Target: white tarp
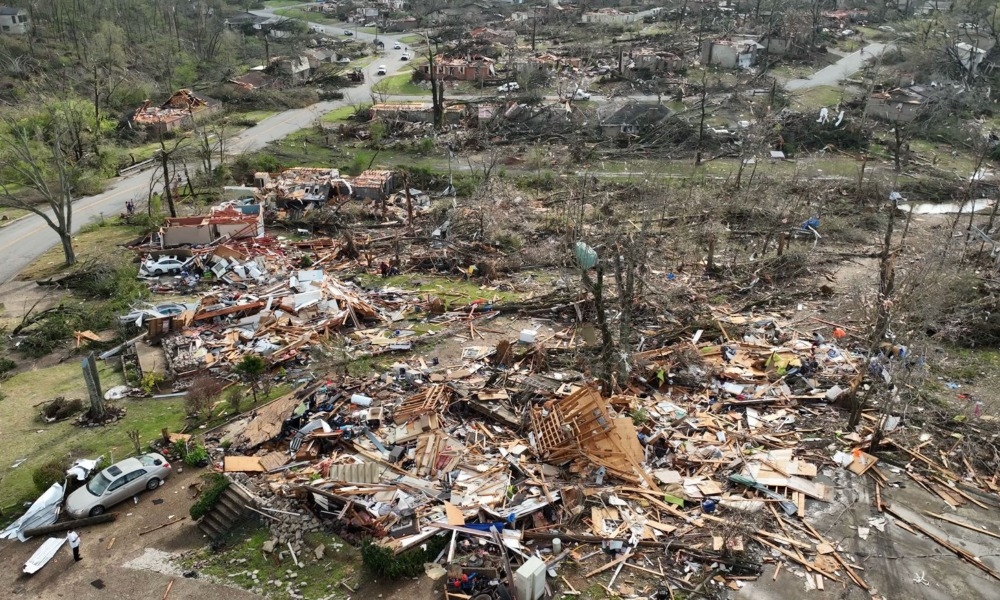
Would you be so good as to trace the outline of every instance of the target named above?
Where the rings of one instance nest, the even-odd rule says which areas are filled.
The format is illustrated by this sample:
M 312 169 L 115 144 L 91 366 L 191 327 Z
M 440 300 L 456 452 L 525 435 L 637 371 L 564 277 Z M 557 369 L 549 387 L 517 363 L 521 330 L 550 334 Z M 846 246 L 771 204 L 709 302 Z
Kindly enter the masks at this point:
M 51 560 L 66 541 L 66 537 L 51 537 L 46 540 L 26 562 L 23 569 L 24 574 L 33 574 L 41 569 Z
M 38 498 L 19 519 L 0 532 L 0 539 L 18 539 L 23 542 L 29 539 L 24 537 L 23 532 L 28 529 L 50 525 L 57 521 L 64 494 L 64 489 L 62 483 L 55 483 Z
M 66 472 L 67 476 L 74 477 L 80 481 L 84 481 L 93 471 L 99 462 L 100 458 L 96 459 L 77 459 Z

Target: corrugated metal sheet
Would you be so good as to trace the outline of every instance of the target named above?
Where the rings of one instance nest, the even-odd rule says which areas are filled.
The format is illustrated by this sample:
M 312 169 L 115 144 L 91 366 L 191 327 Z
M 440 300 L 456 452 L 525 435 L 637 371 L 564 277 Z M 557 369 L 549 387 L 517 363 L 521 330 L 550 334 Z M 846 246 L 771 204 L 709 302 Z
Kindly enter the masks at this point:
M 379 479 L 379 465 L 371 462 L 343 465 L 331 465 L 327 479 L 331 481 L 341 481 L 351 483 L 376 483 Z

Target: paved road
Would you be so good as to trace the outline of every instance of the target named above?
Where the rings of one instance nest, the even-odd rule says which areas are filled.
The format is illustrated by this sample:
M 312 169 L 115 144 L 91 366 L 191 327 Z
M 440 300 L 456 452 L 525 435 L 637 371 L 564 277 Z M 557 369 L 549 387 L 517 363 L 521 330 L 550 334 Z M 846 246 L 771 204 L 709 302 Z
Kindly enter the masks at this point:
M 366 80 L 364 85 L 347 89 L 343 100 L 322 102 L 306 108 L 286 111 L 268 118 L 229 141 L 229 153 L 234 154 L 260 149 L 270 142 L 281 139 L 298 130 L 307 127 L 324 114 L 343 106 L 371 102 L 371 85 L 380 79 L 375 72 L 380 65 L 386 65 L 390 74 L 407 70 L 409 63 L 399 59 L 403 51 L 390 49 L 401 35 L 379 35 L 386 43 L 386 52 L 365 68 Z M 0 229 L 0 283 L 8 281 L 44 252 L 58 243 L 58 237 L 44 223 L 40 217 L 31 215 Z M 104 193 L 78 200 L 74 206 L 74 232 L 92 220 L 103 216 L 114 216 L 121 212 L 127 200 L 147 197 L 154 170 L 114 179 Z M 836 63 L 819 71 L 808 79 L 789 81 L 785 86 L 789 91 L 824 85 L 836 85 L 839 81 L 860 69 L 864 60 L 884 51 L 885 44 L 872 44 L 863 50 L 846 56 Z M 330 35 L 340 36 L 348 25 L 310 24 Z M 354 38 L 360 41 L 372 42 L 376 36 L 359 31 Z M 393 99 L 430 101 L 428 96 L 418 97 L 399 97 Z M 656 96 L 634 96 L 633 100 L 656 101 Z M 273 16 L 273 9 L 253 11 L 261 16 Z M 608 102 L 608 98 L 593 96 L 593 102 Z M 449 100 L 467 99 L 468 97 L 451 96 Z
M 888 46 L 884 43 L 873 43 L 858 51 L 845 56 L 833 64 L 822 69 L 805 79 L 795 79 L 788 81 L 785 85 L 786 90 L 794 91 L 823 86 L 836 86 L 841 81 L 861 69 L 865 61 L 881 55 Z
M 342 100 L 322 102 L 303 109 L 289 110 L 265 119 L 229 140 L 229 154 L 236 154 L 261 148 L 298 130 L 309 126 L 322 115 L 345 105 L 354 105 L 371 101 L 371 84 L 379 79 L 375 74 L 378 65 L 387 65 L 390 74 L 403 69 L 409 63 L 399 60 L 402 51 L 387 50 L 385 54 L 366 68 L 366 84 L 344 90 L 346 97 Z M 8 281 L 44 252 L 59 243 L 58 237 L 37 215 L 29 215 L 0 229 L 0 283 Z M 82 198 L 75 202 L 73 213 L 73 231 L 77 232 L 82 226 L 101 216 L 114 216 L 121 213 L 127 200 L 147 197 L 154 171 L 149 170 L 112 180 L 107 190 L 99 195 Z M 389 49 L 398 36 L 379 36 L 385 39 Z M 375 37 L 358 32 L 358 39 L 367 40 Z M 328 27 L 331 34 L 340 33 L 342 28 Z M 270 11 L 258 11 L 264 15 Z

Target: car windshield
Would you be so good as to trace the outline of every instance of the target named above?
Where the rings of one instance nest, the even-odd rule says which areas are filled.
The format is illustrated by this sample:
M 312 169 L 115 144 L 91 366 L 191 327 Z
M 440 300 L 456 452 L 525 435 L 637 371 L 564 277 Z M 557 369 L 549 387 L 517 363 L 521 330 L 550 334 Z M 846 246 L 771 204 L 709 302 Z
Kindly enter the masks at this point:
M 95 496 L 99 496 L 103 494 L 111 483 L 112 482 L 102 471 L 88 483 L 86 487 L 89 492 Z

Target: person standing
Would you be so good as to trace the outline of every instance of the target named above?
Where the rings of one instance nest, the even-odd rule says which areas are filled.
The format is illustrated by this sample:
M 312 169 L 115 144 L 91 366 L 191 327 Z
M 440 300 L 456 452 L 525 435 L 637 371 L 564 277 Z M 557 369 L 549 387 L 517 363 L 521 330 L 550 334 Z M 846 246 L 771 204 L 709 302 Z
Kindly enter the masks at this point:
M 76 561 L 81 561 L 80 550 L 80 536 L 74 531 L 70 531 L 67 535 L 67 539 L 72 550 L 74 559 Z

